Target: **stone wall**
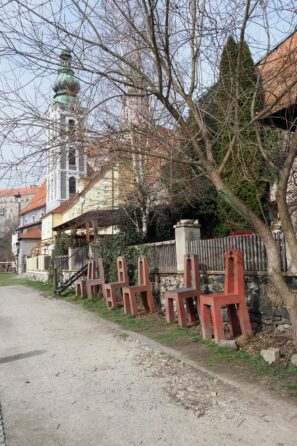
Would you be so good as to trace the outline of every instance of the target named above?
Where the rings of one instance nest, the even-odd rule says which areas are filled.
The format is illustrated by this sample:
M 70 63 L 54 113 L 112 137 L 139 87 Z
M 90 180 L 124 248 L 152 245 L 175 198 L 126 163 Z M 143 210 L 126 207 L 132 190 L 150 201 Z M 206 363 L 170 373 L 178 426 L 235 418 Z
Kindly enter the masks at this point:
M 24 273 L 21 276 L 27 279 L 32 280 L 43 282 L 48 282 L 48 272 L 46 271 L 28 271 Z
M 291 323 L 287 309 L 283 305 L 279 305 L 274 296 L 273 290 L 268 282 L 268 278 L 266 274 L 249 274 L 245 276 L 245 289 L 251 322 L 253 329 L 272 329 L 275 331 L 282 332 L 286 330 L 291 330 Z M 167 289 L 177 288 L 183 286 L 183 273 L 158 273 L 151 277 L 153 284 L 155 297 L 161 304 L 164 309 L 164 294 Z M 201 290 L 204 294 L 222 292 L 224 287 L 224 275 L 220 273 L 206 272 L 208 273 L 201 273 Z M 297 277 L 288 277 L 287 279 L 292 289 L 297 289 Z M 225 314 L 225 321 L 227 319 Z

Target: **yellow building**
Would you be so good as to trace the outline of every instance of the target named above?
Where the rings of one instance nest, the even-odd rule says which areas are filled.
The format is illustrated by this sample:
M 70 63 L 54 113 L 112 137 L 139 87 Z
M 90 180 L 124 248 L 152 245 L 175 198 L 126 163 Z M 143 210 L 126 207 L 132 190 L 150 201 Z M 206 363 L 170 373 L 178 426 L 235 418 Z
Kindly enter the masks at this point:
M 120 208 L 122 204 L 122 198 L 121 185 L 125 180 L 121 175 L 120 171 L 118 163 L 110 163 L 94 174 L 93 178 L 81 180 L 79 187 L 81 191 L 74 194 L 66 201 L 56 208 L 45 215 L 42 221 L 42 244 L 47 245 L 52 244 L 56 234 L 60 231 L 70 234 L 74 236 L 82 237 L 88 242 L 91 238 L 95 238 L 99 235 L 112 234 L 116 232 L 120 216 Z

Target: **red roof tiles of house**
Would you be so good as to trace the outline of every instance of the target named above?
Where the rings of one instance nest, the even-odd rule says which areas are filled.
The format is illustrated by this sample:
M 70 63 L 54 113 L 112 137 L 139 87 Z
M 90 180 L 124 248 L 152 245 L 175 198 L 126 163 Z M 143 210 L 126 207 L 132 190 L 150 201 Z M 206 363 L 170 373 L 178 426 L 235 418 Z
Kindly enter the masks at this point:
M 29 231 L 25 233 L 20 236 L 20 239 L 41 239 L 41 229 L 34 229 L 36 230 Z
M 33 198 L 32 199 L 25 208 L 23 208 L 20 214 L 21 215 L 22 215 L 30 211 L 37 209 L 46 205 L 46 181 L 44 181 L 37 189 Z
M 17 188 L 5 189 L 0 190 L 0 196 L 5 196 L 24 195 L 35 194 L 39 186 L 35 185 L 29 185 L 31 186 Z
M 296 105 L 297 87 L 296 81 L 297 65 L 297 31 L 295 31 L 264 57 L 257 65 L 257 67 L 261 73 L 262 85 L 264 96 L 264 101 L 265 107 L 270 106 L 272 107 L 270 114 L 277 112 L 282 109 Z
M 75 193 L 68 199 L 61 204 L 61 205 L 47 213 L 46 215 L 53 214 L 58 214 L 63 212 L 78 198 L 80 194 L 79 193 Z

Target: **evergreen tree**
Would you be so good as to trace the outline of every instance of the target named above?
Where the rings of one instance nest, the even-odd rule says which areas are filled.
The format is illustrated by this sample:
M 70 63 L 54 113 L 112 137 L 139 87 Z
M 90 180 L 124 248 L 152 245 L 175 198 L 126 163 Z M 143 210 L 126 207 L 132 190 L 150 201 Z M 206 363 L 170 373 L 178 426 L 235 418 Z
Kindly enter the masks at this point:
M 241 46 L 233 38 L 229 37 L 221 55 L 219 82 L 217 86 L 217 110 L 216 114 L 218 125 L 218 132 L 215 152 L 217 157 L 217 162 L 222 162 L 232 142 L 232 138 L 237 138 L 228 161 L 225 166 L 223 176 L 230 188 L 261 218 L 265 218 L 267 211 L 267 194 L 268 184 L 263 179 L 264 163 L 260 153 L 256 133 L 254 127 L 244 131 L 246 124 L 250 121 L 252 106 L 257 113 L 261 108 L 260 95 L 254 97 L 257 86 L 257 78 L 253 60 L 247 44 L 243 41 Z M 245 230 L 250 229 L 248 223 L 219 196 L 218 201 L 218 212 L 220 223 L 217 233 L 224 235 L 232 230 Z
M 225 157 L 235 135 L 236 140 L 222 173 L 223 179 L 240 199 L 262 219 L 269 220 L 269 179 L 271 172 L 267 170 L 267 166 L 261 155 L 255 129 L 251 127 L 244 129 L 251 119 L 252 106 L 256 114 L 262 107 L 261 95 L 254 96 L 257 89 L 257 77 L 253 60 L 248 46 L 245 41 L 240 45 L 233 37 L 229 37 L 222 52 L 218 82 L 209 88 L 207 92 L 197 100 L 197 110 L 206 125 L 212 141 L 214 157 L 217 164 L 221 164 Z M 201 220 L 207 220 L 207 236 L 223 236 L 228 235 L 233 231 L 245 231 L 251 229 L 248 222 L 242 217 L 221 197 L 210 183 L 195 166 L 183 166 L 173 163 L 170 167 L 174 180 L 170 187 L 171 196 L 182 216 L 196 215 Z M 195 160 L 197 156 L 192 146 L 181 131 L 180 135 L 181 147 L 177 149 L 177 157 L 182 147 L 184 157 Z M 260 136 L 264 145 L 268 142 L 273 151 L 271 131 L 263 127 L 260 131 Z M 195 191 L 195 198 L 188 206 L 188 194 L 182 181 L 178 180 L 185 178 L 192 184 L 191 190 Z M 191 111 L 187 122 L 193 124 L 194 132 L 197 125 Z M 203 141 L 197 128 L 197 138 L 203 147 Z M 164 169 L 168 183 L 169 164 Z
M 255 130 L 251 128 L 244 130 L 246 124 L 250 121 L 252 106 L 257 113 L 262 107 L 260 95 L 254 96 L 257 86 L 257 78 L 253 60 L 247 44 L 243 42 L 241 46 L 235 41 L 233 37 L 229 37 L 222 53 L 220 64 L 220 70 L 218 82 L 198 101 L 198 106 L 202 113 L 213 141 L 215 161 L 219 164 L 223 161 L 232 143 L 233 138 L 236 137 L 236 141 L 222 173 L 223 178 L 232 190 L 261 218 L 266 218 L 268 213 L 267 197 L 268 193 L 268 182 L 263 178 L 265 163 L 261 156 Z M 232 231 L 250 230 L 248 223 L 219 196 L 217 196 L 217 213 L 219 222 L 215 229 L 215 235 L 226 235 Z

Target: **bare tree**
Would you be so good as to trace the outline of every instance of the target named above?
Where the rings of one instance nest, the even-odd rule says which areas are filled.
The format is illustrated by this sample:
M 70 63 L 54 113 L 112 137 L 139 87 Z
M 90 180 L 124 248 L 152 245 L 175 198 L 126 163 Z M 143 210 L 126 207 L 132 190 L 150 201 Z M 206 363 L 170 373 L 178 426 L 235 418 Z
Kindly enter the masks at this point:
M 279 251 L 269 225 L 252 211 L 225 180 L 225 168 L 233 155 L 240 156 L 244 149 L 240 143 L 243 132 L 250 128 L 257 132 L 264 121 L 284 99 L 288 91 L 293 91 L 297 82 L 293 69 L 285 88 L 274 89 L 274 95 L 257 114 L 255 106 L 251 108 L 249 121 L 242 126 L 238 118 L 241 98 L 238 90 L 232 93 L 232 123 L 228 110 L 223 118 L 231 133 L 227 150 L 219 163 L 214 157 L 214 141 L 220 137 L 220 133 L 210 135 L 205 112 L 197 99 L 217 80 L 220 55 L 225 41 L 230 34 L 236 37 L 240 47 L 234 68 L 235 78 L 241 76 L 242 48 L 245 40 L 251 46 L 256 57 L 271 49 L 271 42 L 278 22 L 287 36 L 296 26 L 295 4 L 293 0 L 277 0 L 273 2 L 256 0 L 227 0 L 223 1 L 185 0 L 177 1 L 163 0 L 66 0 L 36 4 L 32 1 L 16 0 L 3 5 L 2 46 L 0 50 L 5 56 L 13 57 L 15 66 L 41 73 L 53 66 L 57 49 L 65 41 L 75 50 L 76 62 L 91 98 L 91 111 L 110 103 L 129 88 L 136 88 L 140 95 L 146 94 L 155 98 L 166 113 L 172 126 L 180 128 L 195 153 L 195 157 L 189 157 L 182 144 L 174 155 L 174 161 L 186 165 L 193 166 L 210 181 L 224 200 L 246 219 L 261 237 L 267 250 L 269 276 L 278 294 L 288 308 L 294 328 L 295 341 L 297 346 L 297 295 L 289 290 L 282 274 Z M 297 242 L 295 230 L 287 201 L 287 191 L 290 175 L 297 153 L 296 139 L 293 134 L 278 164 L 259 136 L 256 151 L 273 171 L 276 179 L 276 197 L 282 228 L 287 240 L 292 258 L 297 268 Z M 264 72 L 267 86 L 276 76 L 275 70 L 265 70 L 265 59 L 258 71 L 258 83 L 254 93 L 256 99 Z M 292 47 L 288 60 L 292 66 L 296 67 L 296 58 Z M 295 130 L 295 121 L 285 125 L 287 132 Z M 186 117 L 190 111 L 196 126 L 190 125 Z M 140 153 L 149 157 L 149 150 L 145 146 L 140 148 Z M 259 40 L 259 30 L 264 37 Z M 142 64 L 137 63 L 141 54 Z

